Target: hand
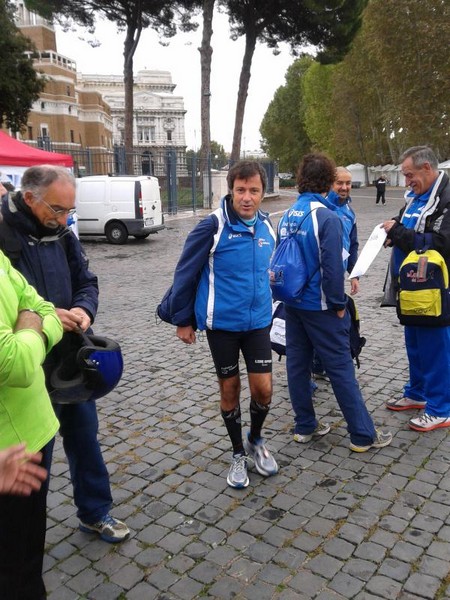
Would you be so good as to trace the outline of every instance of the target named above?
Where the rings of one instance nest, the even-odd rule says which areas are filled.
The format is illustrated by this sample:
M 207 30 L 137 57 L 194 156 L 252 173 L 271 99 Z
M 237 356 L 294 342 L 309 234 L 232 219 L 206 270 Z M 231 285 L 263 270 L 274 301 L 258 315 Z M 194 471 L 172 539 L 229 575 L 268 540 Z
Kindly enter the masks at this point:
M 336 311 L 337 316 L 342 319 L 345 315 L 346 311 L 345 309 L 341 309 L 341 310 Z
M 38 314 L 30 310 L 23 309 L 19 311 L 16 323 L 14 328 L 14 332 L 25 329 L 31 329 L 38 333 L 41 337 L 45 345 L 47 345 L 47 339 L 45 335 L 42 330 L 42 317 Z
M 358 293 L 359 291 L 359 282 L 358 278 L 352 278 L 350 281 L 351 286 L 350 293 L 352 295 L 354 295 Z
M 196 339 L 196 335 L 194 330 L 192 326 L 178 326 L 176 332 L 177 337 L 182 341 L 187 344 L 191 344 L 195 343 Z
M 69 310 L 60 308 L 56 309 L 57 314 L 61 321 L 65 332 L 72 331 L 77 332 L 80 328 L 83 332 L 87 330 L 91 324 L 91 320 L 89 316 L 84 309 L 78 307 L 74 307 Z
M 25 452 L 25 443 L 0 451 L 0 494 L 6 494 L 28 496 L 32 491 L 36 491 L 40 489 L 42 482 L 47 478 L 47 471 L 42 467 L 34 463 L 39 463 L 42 458 L 41 453 L 31 454 Z
M 388 220 L 382 223 L 380 226 L 382 228 L 388 233 L 397 222 L 393 219 L 389 220 Z
M 379 228 L 384 228 L 387 234 L 397 222 L 396 221 L 392 219 L 393 220 L 388 220 L 381 224 Z M 392 240 L 388 238 L 387 237 L 383 244 L 383 247 L 386 248 L 392 246 Z

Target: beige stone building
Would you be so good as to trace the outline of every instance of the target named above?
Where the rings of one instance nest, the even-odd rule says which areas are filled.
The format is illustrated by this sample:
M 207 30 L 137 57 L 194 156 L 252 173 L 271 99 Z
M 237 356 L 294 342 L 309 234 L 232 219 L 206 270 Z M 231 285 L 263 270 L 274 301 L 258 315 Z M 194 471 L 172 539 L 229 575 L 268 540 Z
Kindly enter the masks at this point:
M 86 170 L 85 149 L 104 153 L 106 164 L 93 169 L 98 172 L 109 172 L 114 170 L 113 148 L 123 145 L 124 129 L 124 87 L 122 75 L 86 75 L 78 72 L 75 61 L 58 53 L 54 28 L 48 21 L 27 10 L 21 0 L 16 2 L 17 12 L 16 23 L 23 33 L 33 41 L 37 50 L 33 55 L 35 68 L 46 76 L 47 82 L 44 90 L 30 112 L 26 130 L 17 137 L 31 144 L 58 151 L 72 151 L 81 168 Z M 167 150 L 172 149 L 177 156 L 178 174 L 186 170 L 184 117 L 185 113 L 183 97 L 174 95 L 175 85 L 169 72 L 143 70 L 134 75 L 134 107 L 133 144 L 136 155 L 135 166 L 159 175 L 164 172 Z
M 46 86 L 39 99 L 34 104 L 30 112 L 26 131 L 20 136 L 23 140 L 45 145 L 51 144 L 54 149 L 74 147 L 73 149 L 86 147 L 108 149 L 112 149 L 112 121 L 110 109 L 99 92 L 91 91 L 87 92 L 78 90 L 76 64 L 73 60 L 58 53 L 54 29 L 48 22 L 27 10 L 22 2 L 17 2 L 17 23 L 24 35 L 30 38 L 35 44 L 37 51 L 33 56 L 35 69 L 44 74 L 47 80 Z
M 186 112 L 184 108 L 184 101 L 182 97 L 174 95 L 175 86 L 169 71 L 141 70 L 134 74 L 134 92 L 133 143 L 135 151 L 149 157 L 152 161 L 155 174 L 159 174 L 164 167 L 165 156 L 168 148 L 173 149 L 176 154 L 179 174 L 185 169 L 186 162 L 185 153 L 186 149 L 184 116 Z M 110 107 L 113 124 L 113 143 L 120 146 L 124 139 L 124 108 L 125 110 L 123 75 L 102 75 L 96 74 L 90 75 L 78 73 L 77 89 L 86 92 L 99 92 Z

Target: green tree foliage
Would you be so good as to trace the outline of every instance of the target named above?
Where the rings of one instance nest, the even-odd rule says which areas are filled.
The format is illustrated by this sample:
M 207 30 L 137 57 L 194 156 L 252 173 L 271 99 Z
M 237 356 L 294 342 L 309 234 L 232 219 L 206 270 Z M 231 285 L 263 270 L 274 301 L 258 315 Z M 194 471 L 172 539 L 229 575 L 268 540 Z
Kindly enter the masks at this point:
M 365 164 L 387 164 L 394 149 L 394 143 L 390 136 L 390 124 L 386 117 L 387 96 L 384 92 L 382 76 L 376 58 L 367 52 L 365 24 L 358 35 L 350 52 L 341 63 L 337 65 L 332 77 L 332 101 L 330 106 L 333 132 L 338 160 L 345 163 L 358 162 Z
M 333 0 L 325 2 L 321 0 L 266 0 L 262 3 L 258 0 L 226 0 L 222 4 L 226 6 L 229 15 L 232 37 L 236 39 L 245 35 L 245 48 L 239 83 L 231 159 L 235 160 L 239 159 L 242 134 L 242 129 L 251 73 L 251 65 L 257 41 L 265 44 L 277 51 L 279 42 L 288 42 L 294 50 L 306 44 L 313 44 L 319 48 L 319 61 L 332 62 L 339 59 L 347 50 L 360 24 L 362 11 L 367 0 Z
M 38 99 L 46 80 L 34 70 L 32 59 L 25 52 L 31 52 L 35 49 L 30 40 L 22 35 L 14 23 L 14 9 L 11 3 L 6 0 L 0 0 L 0 29 L 2 33 L 0 37 L 0 125 L 5 125 L 15 133 L 19 131 L 26 126 L 28 115 L 34 101 Z
M 220 169 L 227 165 L 229 161 L 229 157 L 224 148 L 221 144 L 213 140 L 210 141 L 211 155 L 211 165 L 213 169 Z M 197 172 L 203 171 L 205 168 L 205 156 L 201 148 L 199 152 L 189 148 L 186 152 L 186 162 L 189 175 L 192 175 L 192 167 L 195 158 Z
M 333 127 L 333 122 L 331 113 L 332 101 L 332 84 L 331 84 L 334 65 L 323 65 L 315 61 L 310 66 L 304 76 L 302 82 L 304 101 L 306 106 L 304 113 L 305 129 L 311 141 L 313 149 L 328 153 L 332 156 L 336 156 L 336 150 L 334 142 Z
M 151 27 L 157 30 L 161 38 L 174 36 L 179 25 L 185 31 L 196 27 L 190 21 L 190 10 L 198 5 L 198 0 L 45 0 L 26 0 L 26 6 L 46 18 L 65 19 L 72 19 L 78 24 L 93 28 L 97 17 L 103 17 L 117 24 L 119 30 L 125 32 L 124 51 L 124 64 L 123 68 L 124 78 L 125 103 L 124 130 L 124 144 L 128 158 L 127 171 L 132 173 L 133 125 L 133 58 L 143 29 Z
M 283 172 L 295 173 L 302 156 L 310 150 L 311 143 L 304 126 L 304 111 L 305 105 L 303 99 L 302 78 L 313 60 L 310 56 L 305 56 L 296 60 L 288 69 L 285 77 L 286 83 L 277 90 L 264 116 L 260 129 L 262 137 L 262 147 L 270 157 L 278 162 L 279 170 Z
M 215 168 L 219 168 L 225 166 L 228 162 L 228 156 L 224 149 L 223 145 L 211 139 L 211 159 L 213 164 Z
M 434 148 L 441 161 L 450 157 L 450 5 L 449 0 L 430 0 L 424 3 L 417 0 L 370 0 L 364 12 L 362 25 L 343 61 L 331 66 L 324 66 L 316 62 L 312 64 L 302 78 L 303 92 L 300 106 L 304 116 L 304 126 L 314 148 L 329 153 L 339 162 L 344 164 L 360 162 L 366 165 L 383 165 L 387 163 L 397 163 L 399 155 L 409 146 L 427 144 Z
M 440 157 L 448 157 L 450 152 L 450 52 L 450 3 L 446 0 L 429 0 L 425 2 L 406 0 L 371 0 L 365 13 L 367 50 L 376 62 L 382 84 L 381 92 L 386 98 L 382 120 L 384 124 L 389 124 L 391 138 L 396 141 L 396 146 L 400 152 L 410 145 L 427 143 L 434 147 Z M 380 19 L 380 13 L 385 17 Z
M 365 164 L 376 164 L 396 163 L 401 152 L 411 145 L 430 144 L 442 160 L 450 156 L 449 122 L 450 116 L 450 46 L 450 3 L 442 0 L 431 0 L 425 3 L 406 0 L 371 0 L 364 13 L 362 27 L 356 38 L 350 51 L 333 72 L 330 114 L 332 122 L 332 134 L 339 143 L 338 153 L 345 162 L 361 162 Z

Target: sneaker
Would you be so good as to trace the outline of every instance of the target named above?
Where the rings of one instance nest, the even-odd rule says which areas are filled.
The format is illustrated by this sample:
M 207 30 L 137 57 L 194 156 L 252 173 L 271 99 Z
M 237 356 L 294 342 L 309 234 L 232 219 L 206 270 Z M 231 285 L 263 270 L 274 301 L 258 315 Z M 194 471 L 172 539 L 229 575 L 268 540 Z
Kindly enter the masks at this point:
M 231 465 L 228 473 L 227 480 L 228 485 L 235 488 L 246 488 L 249 484 L 249 479 L 247 473 L 247 456 L 244 454 L 234 454 Z
M 93 524 L 89 524 L 80 522 L 79 527 L 80 530 L 87 533 L 98 533 L 101 539 L 110 543 L 116 543 L 124 540 L 129 536 L 130 531 L 127 525 L 123 522 L 113 517 L 109 514 L 107 515 L 97 522 Z
M 306 443 L 310 441 L 315 437 L 322 436 L 326 434 L 330 431 L 330 424 L 321 422 L 319 421 L 314 431 L 310 434 L 305 434 L 295 433 L 293 438 L 295 442 L 302 443 Z
M 435 429 L 441 428 L 450 427 L 450 417 L 438 417 L 430 415 L 425 412 L 416 418 L 410 419 L 409 423 L 409 427 L 414 430 L 419 431 L 431 431 Z
M 264 440 L 262 437 L 254 443 L 249 442 L 248 435 L 244 445 L 247 453 L 254 462 L 255 467 L 259 474 L 266 477 L 274 475 L 278 472 L 278 465 L 273 456 L 264 444 Z
M 388 400 L 386 404 L 386 408 L 396 411 L 400 411 L 414 409 L 424 409 L 426 405 L 426 402 L 419 401 L 411 399 L 406 397 L 401 398 Z
M 352 451 L 357 452 L 361 452 L 359 453 L 365 452 L 372 448 L 380 448 L 384 447 L 388 445 L 392 442 L 393 437 L 391 432 L 384 433 L 380 430 L 376 429 L 376 437 L 372 444 L 364 446 L 360 446 L 352 443 L 350 443 L 349 447 Z

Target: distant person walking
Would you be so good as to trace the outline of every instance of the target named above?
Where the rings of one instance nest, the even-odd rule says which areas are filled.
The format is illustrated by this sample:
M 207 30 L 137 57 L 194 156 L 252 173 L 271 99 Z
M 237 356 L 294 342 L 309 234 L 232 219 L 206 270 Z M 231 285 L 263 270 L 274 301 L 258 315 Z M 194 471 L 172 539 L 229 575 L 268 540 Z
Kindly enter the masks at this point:
M 387 180 L 385 176 L 381 175 L 375 182 L 377 194 L 376 197 L 376 204 L 379 204 L 380 199 L 381 200 L 383 205 L 385 204 L 385 196 Z

